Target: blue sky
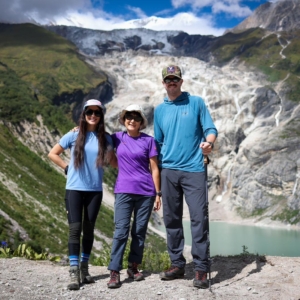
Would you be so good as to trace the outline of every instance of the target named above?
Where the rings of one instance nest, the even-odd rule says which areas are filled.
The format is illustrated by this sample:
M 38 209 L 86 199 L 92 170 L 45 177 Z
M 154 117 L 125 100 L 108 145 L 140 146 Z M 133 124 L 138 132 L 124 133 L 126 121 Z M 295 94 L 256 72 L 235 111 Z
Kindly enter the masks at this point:
M 215 35 L 221 35 L 225 29 L 233 27 L 251 14 L 255 8 L 268 1 L 266 0 L 157 0 L 64 0 L 0 0 L 0 22 L 18 23 L 33 21 L 43 24 L 70 25 L 95 29 L 110 30 L 120 28 L 133 28 L 139 26 L 155 30 L 183 30 L 190 34 Z M 142 24 L 138 23 L 131 20 L 142 19 Z
M 181 12 L 185 12 L 194 13 L 199 16 L 208 15 L 213 15 L 216 21 L 216 25 L 219 27 L 231 28 L 238 24 L 256 8 L 268 0 L 232 1 L 221 1 L 205 0 L 191 1 L 151 0 L 150 1 L 144 0 L 116 1 L 102 0 L 93 0 L 94 7 L 100 8 L 110 14 L 122 16 L 128 19 L 134 19 L 146 16 L 171 17 Z

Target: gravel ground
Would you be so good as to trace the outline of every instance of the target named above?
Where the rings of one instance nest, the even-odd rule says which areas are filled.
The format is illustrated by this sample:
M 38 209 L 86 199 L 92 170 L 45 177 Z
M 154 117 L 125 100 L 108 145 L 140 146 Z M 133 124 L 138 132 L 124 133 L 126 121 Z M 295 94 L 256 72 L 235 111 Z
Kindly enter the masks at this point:
M 257 299 L 276 300 L 281 299 L 300 300 L 300 258 L 272 257 L 268 256 L 261 259 L 253 257 L 214 257 L 211 273 L 212 277 L 211 291 L 207 290 L 201 290 L 194 288 L 192 284 L 193 276 L 192 264 L 187 264 L 185 278 L 171 281 L 160 281 L 158 273 L 144 272 L 145 280 L 140 282 L 135 282 L 127 278 L 126 270 L 122 270 L 121 275 L 122 286 L 118 289 L 108 289 L 106 285 L 109 278 L 109 273 L 106 267 L 90 266 L 90 272 L 94 277 L 97 283 L 88 285 L 82 285 L 79 291 L 70 291 L 66 289 L 68 282 L 68 271 L 69 267 L 48 261 L 32 261 L 20 258 L 0 259 L 0 299 L 4 300 L 41 299 L 79 299 L 83 300 L 92 299 L 198 299 Z

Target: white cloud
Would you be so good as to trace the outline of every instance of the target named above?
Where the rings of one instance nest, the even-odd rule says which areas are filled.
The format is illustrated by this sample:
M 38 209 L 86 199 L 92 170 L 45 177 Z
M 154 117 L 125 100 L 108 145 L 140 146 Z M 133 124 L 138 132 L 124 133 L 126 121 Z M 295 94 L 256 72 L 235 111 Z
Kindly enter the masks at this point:
M 244 1 L 240 0 L 172 0 L 172 4 L 174 8 L 178 8 L 183 7 L 188 5 L 191 6 L 194 11 L 197 11 L 205 7 L 212 7 L 212 12 L 216 14 L 219 13 L 223 12 L 232 16 L 241 17 L 245 17 L 250 15 L 252 10 L 248 7 L 241 4 Z M 252 0 L 255 1 L 257 0 Z
M 137 16 L 139 18 L 144 19 L 142 18 L 147 18 L 147 15 L 143 12 L 141 8 L 129 6 L 127 6 L 128 9 L 134 12 Z
M 54 15 L 63 15 L 67 10 L 72 9 L 76 9 L 83 8 L 81 9 L 89 8 L 90 4 L 89 0 L 69 0 L 65 1 L 59 0 L 44 1 L 40 0 L 12 0 L 4 1 L 0 0 L 0 22 L 25 22 L 29 20 L 31 15 L 37 16 L 42 19 L 43 18 L 50 18 Z
M 170 18 L 155 18 L 158 19 L 154 22 L 148 23 L 145 28 L 156 30 L 177 30 L 184 31 L 190 34 L 213 35 L 218 36 L 223 34 L 226 28 L 216 28 L 210 16 L 202 17 L 198 17 L 191 13 L 177 13 L 174 17 Z
M 170 18 L 149 17 L 137 20 L 126 21 L 120 18 L 115 18 L 105 19 L 101 17 L 96 17 L 91 13 L 81 14 L 77 12 L 70 12 L 68 17 L 57 17 L 51 21 L 52 23 L 70 26 L 77 26 L 87 28 L 103 30 L 123 29 L 130 28 L 136 28 L 141 27 L 154 30 L 175 30 L 184 31 L 191 34 L 213 35 L 218 36 L 223 34 L 226 28 L 216 28 L 210 16 L 200 18 L 191 13 L 180 13 Z
M 242 7 L 235 3 L 231 4 L 227 4 L 220 2 L 216 2 L 212 7 L 213 14 L 214 13 L 218 13 L 223 12 L 232 15 L 236 17 L 245 17 L 249 16 L 252 12 L 250 8 L 245 6 L 246 7 Z
M 173 11 L 174 13 L 174 9 L 172 8 L 170 9 L 165 9 L 157 12 L 156 11 L 155 16 L 170 15 Z
M 12 0 L 4 5 L 2 0 L 0 0 L 0 22 L 16 23 L 29 22 L 34 21 L 43 25 L 49 24 L 75 26 L 93 29 L 108 30 L 127 28 L 137 28 L 137 26 L 155 30 L 182 30 L 190 34 L 214 35 L 218 36 L 224 33 L 225 28 L 217 28 L 211 16 L 203 16 L 199 17 L 192 13 L 179 13 L 171 17 L 166 18 L 148 17 L 140 8 L 128 6 L 128 9 L 135 13 L 140 20 L 135 20 L 127 21 L 124 16 L 117 16 L 107 13 L 100 9 L 95 9 L 91 7 L 90 0 L 51 0 L 46 1 L 40 0 Z M 202 0 L 198 3 L 208 3 L 213 0 Z M 186 0 L 195 4 L 198 1 Z M 216 7 L 216 10 L 225 8 L 220 8 Z
M 123 24 L 124 20 L 118 17 L 108 16 L 104 17 L 100 17 L 95 16 L 92 12 L 79 13 L 75 11 L 71 11 L 65 16 L 61 16 L 55 17 L 51 20 L 53 25 L 59 25 L 74 26 L 92 29 L 107 30 L 112 30 L 117 28 L 118 24 Z M 39 20 L 39 23 L 44 24 L 48 24 L 42 21 L 44 20 Z

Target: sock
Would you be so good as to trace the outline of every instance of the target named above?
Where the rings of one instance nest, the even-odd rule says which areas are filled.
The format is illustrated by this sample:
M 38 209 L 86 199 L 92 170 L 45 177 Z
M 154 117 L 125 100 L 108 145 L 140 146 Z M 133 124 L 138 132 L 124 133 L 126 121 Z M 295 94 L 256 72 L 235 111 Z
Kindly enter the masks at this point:
M 79 266 L 79 256 L 74 255 L 72 255 L 70 256 L 69 257 L 70 264 L 71 268 L 73 266 Z
M 88 254 L 82 253 L 81 256 L 81 262 L 88 262 L 89 260 L 90 254 Z

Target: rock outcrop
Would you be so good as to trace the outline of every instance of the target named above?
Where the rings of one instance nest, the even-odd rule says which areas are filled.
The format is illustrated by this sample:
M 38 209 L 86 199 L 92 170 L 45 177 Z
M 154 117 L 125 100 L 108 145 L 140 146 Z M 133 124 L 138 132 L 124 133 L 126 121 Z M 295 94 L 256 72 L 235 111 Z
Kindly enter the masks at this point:
M 279 0 L 272 2 L 267 2 L 263 4 L 256 9 L 252 15 L 247 18 L 237 26 L 227 31 L 237 32 L 252 28 L 260 27 L 270 31 L 288 31 L 300 28 L 300 2 L 297 0 Z

